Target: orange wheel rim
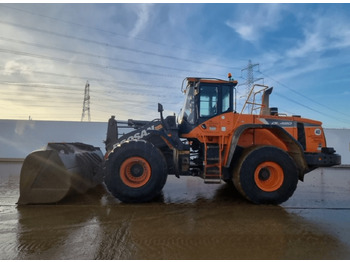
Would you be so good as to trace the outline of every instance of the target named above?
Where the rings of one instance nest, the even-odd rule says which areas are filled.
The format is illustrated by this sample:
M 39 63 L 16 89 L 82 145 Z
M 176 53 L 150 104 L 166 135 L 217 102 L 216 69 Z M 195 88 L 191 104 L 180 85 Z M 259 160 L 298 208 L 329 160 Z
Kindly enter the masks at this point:
M 126 185 L 133 188 L 137 188 L 141 187 L 147 183 L 150 179 L 151 175 L 151 168 L 149 164 L 144 158 L 138 157 L 133 157 L 126 159 L 122 164 L 120 168 L 120 175 L 121 179 L 125 185 Z
M 282 186 L 284 179 L 284 174 L 283 170 L 280 165 L 274 162 L 270 162 L 268 161 L 260 164 L 256 169 L 254 175 L 254 179 L 257 186 L 264 191 L 269 192 L 270 192 L 274 191 L 278 189 Z

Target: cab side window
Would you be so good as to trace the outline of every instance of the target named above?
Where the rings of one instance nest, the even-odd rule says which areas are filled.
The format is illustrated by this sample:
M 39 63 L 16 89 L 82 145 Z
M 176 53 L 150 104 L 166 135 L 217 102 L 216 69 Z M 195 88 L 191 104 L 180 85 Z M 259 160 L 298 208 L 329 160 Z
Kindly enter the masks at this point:
M 231 98 L 231 87 L 229 86 L 222 86 L 222 113 L 231 110 L 231 102 L 230 104 Z

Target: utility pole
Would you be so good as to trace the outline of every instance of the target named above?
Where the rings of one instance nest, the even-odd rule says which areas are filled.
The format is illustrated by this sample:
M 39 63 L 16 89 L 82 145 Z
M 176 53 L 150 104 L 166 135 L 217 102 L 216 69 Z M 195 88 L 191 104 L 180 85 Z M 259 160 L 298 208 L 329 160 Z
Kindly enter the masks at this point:
M 89 122 L 91 121 L 90 112 L 90 99 L 89 88 L 90 86 L 88 81 L 87 80 L 85 87 L 84 95 L 83 106 L 82 112 L 81 121 L 83 121 L 85 117 L 85 112 L 87 111 L 88 116 L 88 120 Z
M 243 71 L 247 71 L 246 78 L 246 82 L 244 83 L 242 83 L 242 85 L 246 85 L 246 90 L 245 95 L 247 98 L 252 87 L 255 82 L 263 79 L 264 78 L 259 78 L 255 79 L 254 76 L 254 67 L 258 67 L 258 72 L 259 70 L 259 63 L 253 64 L 252 64 L 251 60 L 248 60 L 248 64 L 247 67 L 241 70 L 241 74 Z M 248 112 L 250 109 L 250 105 L 248 105 Z

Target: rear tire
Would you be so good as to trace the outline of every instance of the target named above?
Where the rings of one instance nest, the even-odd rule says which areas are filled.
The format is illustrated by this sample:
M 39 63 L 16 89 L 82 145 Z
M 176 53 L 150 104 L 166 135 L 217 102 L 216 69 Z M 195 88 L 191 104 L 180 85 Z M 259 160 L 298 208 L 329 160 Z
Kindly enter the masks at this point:
M 252 202 L 258 204 L 279 204 L 289 199 L 293 194 L 297 186 L 298 180 L 298 173 L 297 168 L 292 158 L 284 151 L 278 148 L 269 146 L 264 146 L 260 147 L 253 147 L 245 150 L 242 155 L 239 162 L 240 164 L 234 169 L 233 180 L 234 184 L 238 191 L 246 198 Z
M 105 183 L 109 191 L 117 198 L 123 202 L 130 203 L 143 202 L 147 202 L 158 196 L 163 188 L 167 178 L 167 166 L 166 161 L 161 151 L 151 143 L 141 140 L 136 140 L 134 141 L 128 141 L 117 146 L 109 156 L 106 162 L 106 172 Z

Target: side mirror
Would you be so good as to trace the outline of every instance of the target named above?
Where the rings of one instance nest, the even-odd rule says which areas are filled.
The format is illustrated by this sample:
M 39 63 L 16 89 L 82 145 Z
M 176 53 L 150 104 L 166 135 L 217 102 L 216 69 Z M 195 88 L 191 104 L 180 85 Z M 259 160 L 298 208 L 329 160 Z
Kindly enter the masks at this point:
M 160 113 L 164 111 L 163 106 L 162 104 L 158 103 L 158 112 Z
M 164 108 L 163 110 L 163 105 L 159 103 L 158 104 L 158 111 L 160 114 L 161 121 L 163 126 L 165 130 L 168 130 L 168 126 L 166 122 L 164 121 L 163 114 Z

